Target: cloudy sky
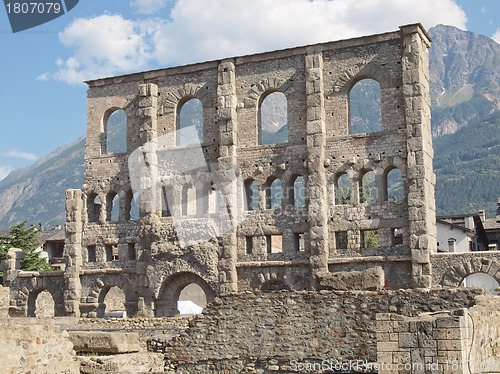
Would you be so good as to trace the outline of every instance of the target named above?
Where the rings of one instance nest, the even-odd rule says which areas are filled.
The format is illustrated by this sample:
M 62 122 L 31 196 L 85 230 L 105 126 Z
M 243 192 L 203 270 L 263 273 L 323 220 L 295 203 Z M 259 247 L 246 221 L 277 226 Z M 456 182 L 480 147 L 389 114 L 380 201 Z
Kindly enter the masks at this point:
M 500 0 L 232 0 L 80 0 L 79 4 L 67 14 L 38 27 L 17 33 L 12 33 L 5 10 L 0 8 L 0 44 L 3 50 L 0 74 L 0 81 L 3 87 L 0 91 L 0 179 L 4 178 L 11 170 L 31 164 L 59 146 L 75 140 L 86 133 L 86 86 L 83 80 L 116 75 L 314 43 L 398 30 L 398 25 L 419 22 L 427 28 L 440 24 L 446 24 L 491 37 L 500 43 Z

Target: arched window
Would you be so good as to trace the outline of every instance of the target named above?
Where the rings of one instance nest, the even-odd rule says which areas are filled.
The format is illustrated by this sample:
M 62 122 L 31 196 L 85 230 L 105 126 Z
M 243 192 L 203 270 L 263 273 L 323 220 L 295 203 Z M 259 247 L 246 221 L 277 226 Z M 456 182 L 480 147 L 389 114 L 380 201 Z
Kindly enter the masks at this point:
M 219 212 L 219 195 L 217 187 L 217 185 L 213 184 L 211 184 L 208 196 L 208 213 L 211 214 L 215 214 Z
M 258 210 L 259 208 L 258 183 L 254 180 L 247 180 L 245 183 L 245 190 L 247 201 L 247 209 L 250 210 Z
M 293 185 L 293 189 L 291 191 L 293 195 L 290 201 L 292 202 L 293 206 L 297 208 L 300 207 L 305 206 L 305 181 L 303 176 L 297 176 L 294 181 Z
M 161 192 L 161 211 L 162 217 L 167 217 L 171 216 L 171 212 L 170 208 L 169 201 L 172 202 L 173 201 L 173 197 L 171 194 L 171 188 L 167 187 L 168 186 L 163 186 Z
M 270 180 L 268 182 L 265 189 L 266 193 L 266 209 L 274 209 L 281 208 L 282 190 L 281 182 L 277 177 L 276 179 Z
M 403 195 L 402 190 L 402 182 L 401 171 L 397 168 L 392 168 L 386 175 L 386 183 L 385 196 L 385 200 L 392 201 L 398 201 L 402 200 Z
M 259 116 L 259 144 L 263 145 L 270 144 L 284 143 L 288 142 L 287 104 L 286 96 L 280 92 L 273 92 L 264 97 L 264 98 L 260 105 Z
M 335 199 L 335 205 L 346 205 L 351 204 L 351 190 L 350 181 L 349 177 L 347 173 L 341 173 L 337 175 L 334 185 Z
M 100 214 L 102 207 L 102 203 L 100 198 L 97 194 L 93 193 L 93 194 L 89 195 L 87 202 L 88 223 L 89 222 L 98 222 L 99 220 Z
M 107 112 L 104 117 L 104 139 L 102 139 L 101 148 L 103 154 L 110 153 L 123 153 L 127 151 L 127 116 L 124 110 L 114 108 Z
M 115 222 L 119 220 L 119 197 L 117 193 L 115 192 L 111 192 L 107 194 L 106 209 L 106 221 L 111 222 Z
M 190 145 L 203 143 L 203 107 L 200 100 L 193 98 L 182 104 L 178 113 L 177 140 L 177 145 Z
M 359 201 L 362 203 L 370 203 L 376 201 L 377 194 L 376 192 L 375 177 L 375 173 L 372 171 L 366 171 L 362 176 L 359 181 Z
M 126 194 L 125 200 L 124 203 L 124 220 L 135 220 L 139 219 L 139 193 L 135 193 L 134 195 L 132 190 L 129 190 Z
M 350 134 L 355 134 L 382 131 L 381 111 L 380 90 L 380 86 L 378 82 L 372 79 L 362 79 L 355 84 L 350 91 L 349 96 L 349 110 Z

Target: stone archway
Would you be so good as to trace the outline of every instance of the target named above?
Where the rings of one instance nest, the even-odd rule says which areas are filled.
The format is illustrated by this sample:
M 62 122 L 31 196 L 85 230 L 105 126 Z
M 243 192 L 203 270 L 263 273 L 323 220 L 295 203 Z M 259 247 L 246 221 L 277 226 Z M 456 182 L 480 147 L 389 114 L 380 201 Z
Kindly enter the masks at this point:
M 210 285 L 202 278 L 194 273 L 186 272 L 180 272 L 182 273 L 177 273 L 169 277 L 164 281 L 155 304 L 155 316 L 172 316 L 178 314 L 177 305 L 181 292 L 185 287 L 191 284 L 196 284 L 202 289 L 205 294 L 206 302 L 211 303 L 215 297 L 215 293 Z
M 97 278 L 94 283 L 90 294 L 97 298 L 94 311 L 90 311 L 90 313 L 95 312 L 97 317 L 103 317 L 106 309 L 105 299 L 109 291 L 112 287 L 116 287 L 123 291 L 125 298 L 124 306 L 128 316 L 134 316 L 137 312 L 138 305 L 137 300 L 137 291 L 133 284 L 123 275 L 105 275 Z
M 473 257 L 471 258 L 464 258 L 462 262 L 457 261 L 454 265 L 449 268 L 443 276 L 441 284 L 446 287 L 459 287 L 463 283 L 464 279 L 473 274 L 480 273 L 486 274 L 491 276 L 498 282 L 500 283 L 500 263 L 495 259 L 484 257 Z
M 45 289 L 37 289 L 29 292 L 27 304 L 27 317 L 52 317 L 56 316 L 56 306 L 54 298 L 51 292 Z M 40 302 L 44 296 L 47 296 L 41 306 Z M 51 308 L 53 310 L 48 310 L 47 308 Z M 41 311 L 40 308 L 44 308 Z

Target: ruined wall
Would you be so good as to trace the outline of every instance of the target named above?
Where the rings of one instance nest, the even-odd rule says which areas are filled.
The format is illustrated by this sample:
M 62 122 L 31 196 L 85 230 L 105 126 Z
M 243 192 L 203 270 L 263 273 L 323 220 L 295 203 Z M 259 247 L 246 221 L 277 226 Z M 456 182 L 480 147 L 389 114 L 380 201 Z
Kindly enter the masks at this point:
M 2 337 L 2 344 L 0 348 L 0 360 L 2 364 L 2 372 L 16 374 L 22 372 L 51 373 L 56 373 L 75 374 L 80 372 L 79 367 L 80 365 L 73 351 L 73 346 L 68 338 L 68 333 L 65 331 L 61 331 L 59 325 L 52 320 L 48 319 L 39 319 L 33 324 L 33 319 L 13 318 L 2 318 L 0 321 L 0 333 Z
M 363 271 L 379 266 L 383 269 L 381 283 L 396 288 L 431 286 L 429 253 L 434 251 L 434 203 L 428 84 L 428 49 L 430 40 L 420 25 L 409 25 L 391 33 L 135 74 L 89 82 L 85 185 L 81 190 L 67 191 L 67 252 L 68 260 L 66 306 L 68 313 L 77 313 L 74 305 L 80 303 L 81 314 L 92 316 L 102 303 L 101 296 L 111 286 L 124 287 L 130 311 L 145 315 L 173 314 L 179 289 L 191 282 L 197 283 L 210 295 L 268 287 L 274 282 L 293 289 L 318 288 L 322 274 L 340 271 Z M 366 77 L 377 81 L 380 87 L 382 131 L 350 135 L 349 93 L 354 84 Z M 261 146 L 260 104 L 272 92 L 281 92 L 287 100 L 288 143 Z M 201 146 L 179 145 L 180 114 L 183 105 L 191 99 L 199 99 L 203 110 L 203 130 Z M 122 153 L 108 153 L 107 120 L 116 109 L 123 109 L 126 115 L 126 150 Z M 388 201 L 386 174 L 395 167 L 402 173 L 403 201 Z M 361 177 L 368 171 L 374 171 L 377 190 L 374 202 L 364 203 L 360 198 Z M 351 188 L 350 203 L 339 205 L 335 200 L 338 177 L 344 173 L 349 176 Z M 218 206 L 225 212 L 206 213 L 202 198 L 211 187 L 219 195 Z M 298 176 L 305 179 L 305 206 L 295 206 L 291 189 Z M 278 178 L 282 186 L 281 206 L 270 209 L 268 199 L 271 182 Z M 245 190 L 252 181 L 258 184 L 258 209 L 245 208 Z M 208 235 L 209 240 L 185 243 L 177 225 L 181 220 L 190 236 Z M 363 230 L 377 230 L 378 246 L 368 249 L 363 243 Z M 281 238 L 283 251 L 269 254 L 268 242 L 273 235 Z M 140 219 L 131 220 L 130 210 L 138 191 Z M 197 209 L 186 208 L 190 188 L 195 190 Z M 115 196 L 119 197 L 119 218 L 111 220 L 111 209 Z M 339 232 L 346 234 L 348 248 L 341 248 L 335 239 Z M 209 168 L 201 170 L 196 162 L 197 151 Z M 213 217 L 226 225 L 222 231 L 213 226 Z M 395 230 L 403 236 L 398 245 L 393 242 Z M 135 160 L 142 166 L 138 169 L 129 169 Z M 182 174 L 174 174 L 180 164 L 184 168 Z M 298 248 L 298 239 L 303 241 L 302 249 Z M 80 273 L 81 291 L 77 284 Z
M 499 297 L 489 297 L 481 296 L 477 298 L 477 304 L 469 309 L 458 309 L 451 312 L 445 310 L 441 313 L 425 314 L 418 317 L 405 317 L 401 315 L 382 313 L 377 315 L 377 352 L 379 367 L 379 373 L 434 373 L 438 372 L 449 373 L 471 373 L 494 372 L 500 370 L 499 337 L 498 325 L 500 321 L 500 314 L 498 310 L 500 303 Z
M 416 290 L 381 291 L 377 292 L 344 292 L 338 291 L 300 292 L 246 293 L 219 298 L 205 309 L 201 319 L 195 319 L 195 325 L 165 347 L 158 344 L 153 347 L 158 351 L 166 353 L 166 359 L 181 372 L 201 373 L 209 370 L 238 372 L 251 364 L 267 370 L 269 365 L 276 365 L 283 371 L 290 370 L 290 361 L 320 363 L 324 360 L 336 360 L 341 363 L 353 360 L 377 362 L 376 314 L 392 312 L 406 316 L 415 316 L 420 313 L 455 309 L 473 305 L 477 296 L 484 291 L 477 289 L 456 289 L 452 290 L 432 290 L 428 293 Z

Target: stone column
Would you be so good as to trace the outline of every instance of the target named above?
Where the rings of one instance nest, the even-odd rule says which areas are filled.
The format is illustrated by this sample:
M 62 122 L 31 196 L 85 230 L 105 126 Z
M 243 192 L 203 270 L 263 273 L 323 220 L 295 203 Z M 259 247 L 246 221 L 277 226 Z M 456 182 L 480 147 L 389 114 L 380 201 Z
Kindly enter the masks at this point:
M 236 224 L 235 220 L 238 215 L 238 192 L 234 183 L 237 161 L 237 120 L 236 107 L 237 103 L 235 79 L 235 66 L 232 60 L 227 60 L 220 63 L 218 67 L 217 110 L 217 119 L 219 126 L 220 139 L 219 144 L 218 171 L 217 179 L 221 200 L 225 201 L 230 215 L 232 230 L 222 235 L 222 254 L 219 260 L 219 276 L 220 290 L 221 294 L 226 294 L 237 290 L 237 274 L 236 270 L 237 250 Z
M 66 266 L 64 274 L 65 285 L 64 298 L 64 313 L 69 316 L 80 317 L 80 302 L 82 290 L 80 279 L 80 271 L 82 264 L 82 250 L 81 245 L 82 241 L 83 223 L 82 219 L 84 210 L 83 207 L 84 194 L 81 190 L 71 189 L 66 191 L 66 220 L 65 229 L 66 235 L 63 256 L 65 260 Z
M 430 254 L 436 250 L 435 200 L 434 195 L 435 176 L 432 163 L 433 154 L 431 128 L 429 82 L 428 59 L 428 48 L 430 47 L 431 39 L 420 25 L 401 26 L 404 48 L 402 62 L 403 92 L 405 107 L 405 112 L 407 131 L 407 172 L 410 248 L 412 260 L 412 277 L 413 287 L 430 287 L 432 275 L 431 269 Z
M 310 260 L 311 271 L 313 279 L 313 287 L 317 288 L 319 284 L 318 273 L 328 272 L 328 237 L 327 216 L 328 212 L 327 181 L 324 164 L 325 160 L 326 136 L 323 76 L 323 61 L 321 52 L 309 51 L 305 58 L 306 70 L 307 132 L 308 168 L 309 220 L 310 224 L 309 235 L 311 255 Z
M 138 315 L 151 317 L 154 313 L 154 303 L 152 298 L 147 271 L 147 265 L 151 260 L 151 255 L 150 251 L 152 240 L 157 237 L 156 232 L 160 224 L 161 208 L 161 188 L 162 186 L 158 177 L 157 134 L 158 90 L 157 85 L 150 83 L 139 85 L 139 107 L 137 114 L 140 120 L 139 138 L 147 171 L 142 171 L 138 174 L 142 175 L 140 183 L 141 184 L 139 205 L 140 209 L 140 239 L 138 244 L 142 252 L 141 256 L 137 259 L 136 266 L 139 282 L 138 289 L 143 299 L 138 301 Z

